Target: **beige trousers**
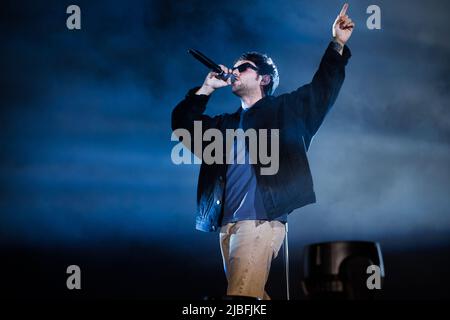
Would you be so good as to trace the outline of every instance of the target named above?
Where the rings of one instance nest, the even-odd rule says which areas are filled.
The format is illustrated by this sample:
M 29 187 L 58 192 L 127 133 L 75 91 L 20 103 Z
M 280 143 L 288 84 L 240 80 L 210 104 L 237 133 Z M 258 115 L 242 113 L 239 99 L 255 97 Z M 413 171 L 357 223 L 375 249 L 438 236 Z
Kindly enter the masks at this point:
M 279 221 L 249 220 L 245 220 L 234 223 L 230 223 L 220 228 L 220 244 L 225 272 L 228 282 L 227 295 L 232 295 L 256 297 L 260 299 L 269 300 L 270 298 L 265 290 L 265 286 L 268 278 L 272 259 L 276 258 L 285 236 L 285 225 Z

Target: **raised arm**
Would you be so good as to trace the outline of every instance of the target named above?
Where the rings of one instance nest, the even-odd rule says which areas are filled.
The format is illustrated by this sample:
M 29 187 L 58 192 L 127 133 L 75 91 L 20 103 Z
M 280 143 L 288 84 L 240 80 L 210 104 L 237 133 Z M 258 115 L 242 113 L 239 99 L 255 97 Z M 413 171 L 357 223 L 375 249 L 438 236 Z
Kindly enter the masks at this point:
M 288 111 L 296 121 L 301 121 L 306 131 L 305 141 L 307 147 L 322 123 L 326 115 L 334 103 L 336 99 L 345 77 L 345 67 L 351 54 L 346 44 L 354 28 L 354 24 L 346 14 L 348 4 L 345 4 L 333 25 L 333 40 L 329 45 L 322 58 L 319 67 L 310 83 L 299 88 L 291 93 L 280 96 L 284 100 L 284 104 Z
M 201 121 L 202 127 L 202 133 L 208 129 L 213 128 L 217 128 L 222 118 L 222 116 L 211 117 L 204 114 L 210 95 L 217 89 L 230 85 L 231 78 L 226 81 L 216 78 L 217 74 L 211 71 L 206 77 L 204 82 L 201 87 L 197 87 L 190 90 L 182 101 L 178 103 L 172 112 L 172 117 L 171 122 L 172 130 L 183 129 L 188 130 L 192 138 L 194 135 L 194 121 Z M 191 145 L 185 145 L 193 152 L 193 141 L 191 141 Z M 220 66 L 224 71 L 229 72 L 228 68 L 222 65 Z M 197 155 L 201 158 L 201 154 Z

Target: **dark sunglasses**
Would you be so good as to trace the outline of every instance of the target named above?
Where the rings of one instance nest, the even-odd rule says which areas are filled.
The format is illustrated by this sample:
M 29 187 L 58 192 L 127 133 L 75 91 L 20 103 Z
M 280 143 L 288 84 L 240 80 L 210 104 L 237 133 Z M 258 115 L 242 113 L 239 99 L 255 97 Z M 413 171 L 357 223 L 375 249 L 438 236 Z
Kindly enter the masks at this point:
M 233 73 L 236 69 L 240 72 L 238 73 L 241 73 L 245 71 L 249 68 L 254 69 L 252 70 L 258 71 L 258 68 L 247 62 L 248 63 L 244 63 L 236 67 L 234 67 L 231 69 Z

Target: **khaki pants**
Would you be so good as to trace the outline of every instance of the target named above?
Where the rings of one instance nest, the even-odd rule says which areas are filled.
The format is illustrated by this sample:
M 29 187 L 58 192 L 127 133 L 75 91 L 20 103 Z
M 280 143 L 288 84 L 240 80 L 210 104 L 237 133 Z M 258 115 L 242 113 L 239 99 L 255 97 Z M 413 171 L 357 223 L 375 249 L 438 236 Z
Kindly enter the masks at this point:
M 271 265 L 272 259 L 276 258 L 285 236 L 285 225 L 279 221 L 249 220 L 245 220 L 234 223 L 230 223 L 220 228 L 220 244 L 226 277 L 228 282 L 227 295 L 235 295 L 255 297 L 266 300 L 270 299 L 269 295 L 265 292 L 265 285 L 267 281 Z

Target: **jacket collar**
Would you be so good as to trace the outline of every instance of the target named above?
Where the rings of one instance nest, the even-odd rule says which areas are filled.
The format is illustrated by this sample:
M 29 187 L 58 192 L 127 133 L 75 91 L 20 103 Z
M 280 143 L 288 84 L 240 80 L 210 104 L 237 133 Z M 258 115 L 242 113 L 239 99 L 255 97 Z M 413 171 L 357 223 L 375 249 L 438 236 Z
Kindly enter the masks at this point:
M 247 109 L 247 111 L 255 110 L 258 109 L 263 108 L 266 102 L 272 100 L 274 97 L 270 95 L 268 96 L 266 96 L 257 101 L 253 106 Z M 231 115 L 234 117 L 240 117 L 241 114 L 243 110 L 244 110 L 242 106 L 239 106 L 237 110 Z

